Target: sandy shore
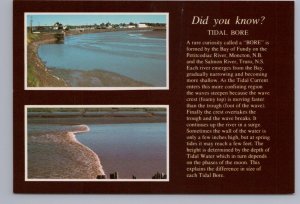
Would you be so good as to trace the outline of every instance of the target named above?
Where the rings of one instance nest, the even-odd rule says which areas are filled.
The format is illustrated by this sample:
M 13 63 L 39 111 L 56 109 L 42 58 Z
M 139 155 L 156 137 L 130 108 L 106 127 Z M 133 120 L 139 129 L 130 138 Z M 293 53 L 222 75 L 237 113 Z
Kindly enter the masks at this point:
M 88 126 L 84 125 L 74 126 L 69 132 L 58 132 L 39 135 L 28 135 L 28 178 L 31 179 L 96 179 L 97 175 L 105 175 L 105 174 L 97 154 L 87 147 L 81 144 L 76 138 L 77 133 L 89 131 Z
M 115 73 L 101 70 L 85 71 L 81 71 L 70 69 L 51 69 L 46 67 L 43 61 L 39 58 L 38 54 L 38 48 L 41 44 L 45 44 L 54 43 L 57 41 L 53 34 L 34 34 L 38 36 L 30 38 L 27 42 L 27 86 L 30 87 L 138 87 L 151 86 L 143 82 L 137 81 L 125 76 Z M 128 31 L 128 29 L 124 29 L 106 30 L 90 30 L 81 32 L 79 31 L 70 31 L 66 32 L 66 35 L 76 35 L 92 33 L 113 32 L 124 31 Z M 154 33 L 150 34 L 152 32 L 143 32 L 145 36 L 150 37 L 158 37 L 165 36 L 165 29 L 159 29 L 154 31 Z M 129 29 L 132 31 L 146 30 L 144 29 Z

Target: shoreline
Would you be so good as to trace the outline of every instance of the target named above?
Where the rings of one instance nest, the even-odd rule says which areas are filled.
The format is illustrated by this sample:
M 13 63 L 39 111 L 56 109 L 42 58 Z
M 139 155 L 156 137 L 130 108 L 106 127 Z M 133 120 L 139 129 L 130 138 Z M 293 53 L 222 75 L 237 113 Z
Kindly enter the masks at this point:
M 75 125 L 86 124 L 117 124 L 144 123 L 163 123 L 167 122 L 166 119 L 166 115 L 153 115 L 149 114 L 137 115 L 121 115 L 123 114 L 111 115 L 111 114 L 101 116 L 97 115 L 95 116 L 73 115 L 65 115 L 45 114 L 41 114 L 39 115 L 34 115 L 28 116 L 28 120 L 30 123 L 39 124 L 47 123 L 50 124 Z
M 148 27 L 150 28 L 128 28 L 110 29 L 100 29 L 88 30 L 88 29 L 85 31 L 72 30 L 66 31 L 66 36 L 78 35 L 85 34 L 100 33 L 111 32 L 115 32 L 132 31 L 150 31 L 154 31 L 159 32 L 166 31 L 166 28 L 152 27 L 153 28 Z M 154 36 L 150 36 L 149 34 L 149 37 L 156 37 Z
M 48 69 L 45 65 L 43 61 L 39 58 L 38 53 L 38 47 L 42 44 L 52 43 L 56 41 L 56 37 L 55 39 L 53 35 L 45 34 L 47 35 L 31 36 L 29 40 L 27 36 L 27 86 L 30 87 L 51 87 L 55 86 L 62 87 L 67 87 L 67 86 L 66 82 L 58 77 L 51 74 Z
M 82 125 L 80 126 L 85 126 L 86 128 L 86 130 L 80 131 L 74 131 L 68 132 L 72 138 L 74 142 L 78 143 L 80 145 L 88 151 L 95 157 L 96 161 L 96 163 L 95 163 L 100 173 L 98 175 L 97 173 L 97 177 L 99 175 L 104 175 L 105 177 L 105 172 L 102 165 L 101 164 L 100 158 L 99 157 L 94 151 L 77 140 L 76 135 L 76 134 L 85 132 L 89 132 L 90 130 L 90 128 L 86 125 Z
M 99 127 L 101 131 L 101 125 L 104 129 L 112 124 L 111 128 L 129 127 L 153 127 L 151 124 L 161 127 L 167 125 L 167 118 L 164 112 L 159 110 L 156 112 L 133 112 L 123 111 L 111 113 L 107 111 L 101 112 L 62 112 L 32 112 L 33 114 L 27 116 L 27 124 L 28 130 L 27 141 L 28 153 L 30 160 L 28 160 L 28 167 L 34 167 L 36 165 L 41 171 L 31 171 L 32 168 L 27 168 L 29 173 L 28 179 L 104 179 L 106 174 L 117 170 L 112 167 L 110 162 L 106 156 L 108 150 L 98 145 L 98 149 L 86 141 L 93 141 L 92 136 L 94 137 L 100 134 L 105 134 L 94 130 L 90 133 L 86 133 L 92 128 Z M 73 161 L 80 160 L 75 163 L 79 172 L 76 174 L 64 170 L 58 171 L 56 165 L 58 169 L 65 168 L 73 170 Z M 97 141 L 100 145 L 108 142 L 102 139 Z M 53 161 L 43 165 L 38 161 Z M 126 169 L 121 171 L 125 176 L 129 175 Z M 91 171 L 92 175 L 87 176 L 82 173 Z M 34 172 L 43 172 L 45 171 L 49 173 L 40 175 Z M 158 170 L 155 168 L 147 173 L 151 174 Z M 65 151 L 57 151 L 59 145 Z M 56 162 L 63 163 L 64 167 L 60 167 Z M 118 160 L 120 167 L 122 169 L 122 160 Z M 41 142 L 44 146 L 37 147 Z M 70 153 L 73 157 L 66 157 Z M 132 173 L 139 175 L 139 173 L 132 171 Z M 50 163 L 54 164 L 49 169 Z M 95 169 L 100 169 L 95 174 Z M 88 166 L 92 170 L 86 170 Z M 113 137 L 115 134 L 108 133 Z M 85 160 L 87 164 L 81 163 Z M 38 162 L 31 162 L 35 159 Z M 49 137 L 43 135 L 53 135 Z M 88 154 L 91 156 L 81 156 Z M 72 161 L 66 161 L 66 158 Z M 122 149 L 122 145 L 118 148 Z M 70 175 L 65 177 L 65 174 Z M 32 155 L 36 155 L 34 158 Z
M 143 82 L 134 80 L 134 79 L 112 72 L 101 70 L 84 71 L 73 69 L 59 69 L 47 67 L 38 55 L 38 49 L 40 45 L 45 44 L 49 44 L 57 42 L 57 38 L 55 37 L 55 33 L 46 33 L 32 34 L 27 31 L 27 87 L 149 87 L 153 86 Z M 80 32 L 80 31 L 73 32 L 73 31 L 66 32 L 66 36 L 87 34 L 94 33 L 114 32 L 131 31 L 136 31 L 149 30 L 149 28 L 145 29 L 125 29 L 103 30 L 92 30 Z M 76 79 L 72 78 L 72 74 L 75 75 L 80 73 L 83 78 L 77 77 Z M 54 72 L 58 70 L 63 73 L 60 75 Z M 154 30 L 158 30 L 158 33 L 165 29 L 153 29 Z M 28 36 L 29 34 L 31 34 L 29 38 Z
M 50 133 L 45 135 L 35 136 L 30 136 L 30 141 L 28 138 L 31 148 L 35 148 L 31 156 L 32 158 L 36 156 L 39 163 L 39 159 L 46 159 L 46 171 L 42 166 L 40 170 L 39 167 L 32 167 L 30 171 L 30 164 L 28 164 L 28 176 L 27 174 L 28 179 L 96 179 L 98 175 L 105 175 L 100 159 L 97 154 L 88 147 L 79 142 L 76 137 L 76 134 L 89 131 L 89 127 L 86 125 L 77 125 L 79 129 L 74 131 L 67 131 L 60 133 Z M 43 152 L 36 151 L 39 145 L 43 147 L 48 146 L 55 149 L 50 149 L 54 152 Z M 51 160 L 52 157 L 57 157 L 58 160 Z M 28 163 L 30 163 L 30 158 L 28 154 Z M 29 175 L 31 174 L 35 174 L 31 172 L 34 171 L 36 175 Z M 60 150 L 57 152 L 54 150 Z M 34 153 L 39 155 L 34 155 Z M 51 155 L 51 158 L 48 156 Z M 77 166 L 80 165 L 80 168 Z

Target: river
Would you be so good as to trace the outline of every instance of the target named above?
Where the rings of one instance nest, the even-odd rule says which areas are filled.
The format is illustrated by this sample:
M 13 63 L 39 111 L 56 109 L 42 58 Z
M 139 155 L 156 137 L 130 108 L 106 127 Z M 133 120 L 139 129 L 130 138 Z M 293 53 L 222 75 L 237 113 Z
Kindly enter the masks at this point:
M 116 73 L 147 84 L 158 87 L 166 87 L 166 37 L 151 35 L 151 33 L 156 31 L 119 31 L 117 32 L 105 32 L 66 36 L 63 44 L 44 44 L 39 47 L 38 52 L 39 56 L 49 69 L 54 68 L 85 71 L 90 70 L 102 70 Z
M 166 173 L 167 169 L 167 150 L 166 123 L 125 123 L 121 124 L 85 124 L 89 127 L 90 131 L 76 134 L 76 139 L 97 154 L 100 160 L 107 177 L 110 173 L 119 172 L 119 179 L 131 179 L 133 175 L 140 179 L 150 179 L 157 172 L 161 172 Z M 28 122 L 28 172 L 33 178 L 46 172 L 52 173 L 54 167 L 56 172 L 62 172 L 66 177 L 70 177 L 71 171 L 64 171 L 64 169 L 72 169 L 78 163 L 79 166 L 76 167 L 79 173 L 84 166 L 80 166 L 80 160 L 75 163 L 68 160 L 70 153 L 77 155 L 76 149 L 70 150 L 68 143 L 62 143 L 64 135 L 58 133 L 68 131 L 75 131 L 79 126 L 62 125 L 58 124 L 45 124 L 41 118 L 41 123 L 32 123 Z M 63 160 L 64 166 L 58 165 L 56 163 L 62 163 Z M 60 151 L 59 155 L 52 151 Z

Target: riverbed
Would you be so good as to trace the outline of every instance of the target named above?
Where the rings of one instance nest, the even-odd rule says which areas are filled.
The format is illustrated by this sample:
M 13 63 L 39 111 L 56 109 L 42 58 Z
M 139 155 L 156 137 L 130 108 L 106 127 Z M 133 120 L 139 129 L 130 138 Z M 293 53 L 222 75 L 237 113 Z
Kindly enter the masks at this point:
M 166 57 L 166 37 L 164 31 L 144 31 L 129 31 L 107 32 L 65 36 L 64 43 L 58 44 L 43 44 L 39 46 L 38 55 L 45 64 L 47 68 L 68 70 L 87 71 L 99 70 L 111 72 L 155 87 L 166 87 L 166 81 L 167 66 Z

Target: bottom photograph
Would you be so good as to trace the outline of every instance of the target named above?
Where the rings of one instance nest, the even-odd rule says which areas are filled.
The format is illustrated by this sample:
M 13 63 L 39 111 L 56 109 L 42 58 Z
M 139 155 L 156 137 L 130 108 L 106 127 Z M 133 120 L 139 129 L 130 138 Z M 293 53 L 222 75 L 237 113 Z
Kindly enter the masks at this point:
M 48 105 L 27 105 L 25 108 L 25 181 L 32 181 L 116 181 L 169 181 L 168 134 L 168 105 L 136 105 L 132 106 L 110 105 L 85 106 L 71 105 L 66 106 Z

